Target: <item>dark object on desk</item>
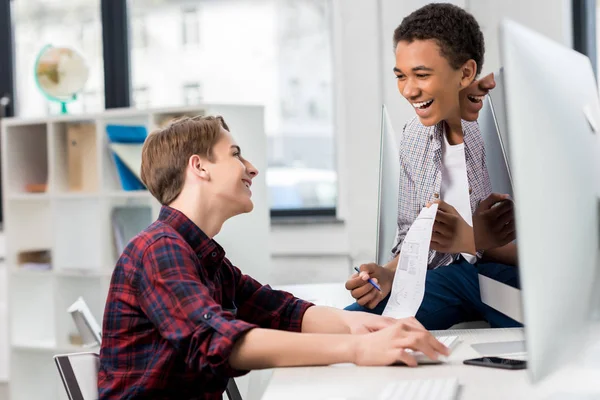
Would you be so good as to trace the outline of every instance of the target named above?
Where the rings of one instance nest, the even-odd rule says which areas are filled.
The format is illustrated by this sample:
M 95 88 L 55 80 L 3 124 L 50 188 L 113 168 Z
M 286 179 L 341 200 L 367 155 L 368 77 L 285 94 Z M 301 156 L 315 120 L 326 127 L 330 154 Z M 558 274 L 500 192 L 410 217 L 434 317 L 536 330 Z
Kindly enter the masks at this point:
M 470 359 L 464 361 L 464 364 L 496 368 L 515 370 L 525 369 L 527 366 L 526 361 L 522 360 L 509 359 L 497 357 L 484 357 L 480 358 Z

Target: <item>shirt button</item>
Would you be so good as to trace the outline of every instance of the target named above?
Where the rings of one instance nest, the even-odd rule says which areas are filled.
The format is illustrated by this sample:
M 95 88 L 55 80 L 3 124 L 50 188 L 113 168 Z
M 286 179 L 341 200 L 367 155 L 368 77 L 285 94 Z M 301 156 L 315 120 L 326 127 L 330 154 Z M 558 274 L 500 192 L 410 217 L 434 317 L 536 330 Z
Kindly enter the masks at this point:
M 217 254 L 216 252 L 212 252 L 211 256 L 214 258 L 218 255 Z
M 434 193 L 434 196 L 436 199 L 439 198 L 439 194 L 438 193 Z
M 203 317 L 205 320 L 209 320 L 212 316 L 212 314 L 211 313 L 207 313 L 203 315 Z
M 469 194 L 472 194 L 472 190 L 473 191 L 471 187 L 469 187 Z
M 433 135 L 430 135 L 429 139 L 432 140 L 433 140 Z

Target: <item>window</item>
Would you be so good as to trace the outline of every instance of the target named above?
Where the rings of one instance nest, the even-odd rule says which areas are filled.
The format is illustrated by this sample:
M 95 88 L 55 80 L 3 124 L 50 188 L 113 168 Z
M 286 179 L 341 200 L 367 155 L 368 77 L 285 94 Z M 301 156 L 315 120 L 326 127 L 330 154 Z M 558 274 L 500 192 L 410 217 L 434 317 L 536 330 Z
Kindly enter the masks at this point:
M 104 103 L 104 95 L 94 90 L 86 90 L 79 94 L 79 100 L 82 106 L 82 111 L 87 113 L 96 111 L 101 108 Z
M 97 111 L 103 108 L 103 97 L 104 85 L 103 80 L 102 35 L 99 8 L 100 0 L 71 0 L 67 2 L 51 0 L 29 0 L 25 1 L 12 1 L 15 61 L 15 83 L 17 96 L 16 115 L 23 116 L 38 116 L 60 112 L 60 104 L 47 100 L 37 87 L 33 72 L 37 57 L 42 48 L 48 44 L 73 48 L 83 56 L 89 69 L 89 76 L 83 89 L 86 95 L 79 94 L 77 100 L 67 106 L 69 113 L 88 111 Z M 95 93 L 96 99 L 90 100 L 85 106 L 80 99 L 87 98 L 89 93 Z M 88 109 L 93 105 L 94 109 Z
M 134 49 L 146 49 L 148 46 L 148 35 L 145 16 L 143 15 L 135 15 L 131 20 L 131 24 L 132 40 L 133 46 L 130 46 Z
M 182 11 L 182 40 L 183 44 L 187 46 L 194 45 L 198 45 L 200 41 L 199 20 L 199 14 L 197 8 L 183 8 Z
M 201 100 L 210 103 L 252 103 L 265 105 L 265 125 L 268 137 L 268 169 L 266 174 L 272 210 L 335 209 L 337 202 L 337 175 L 335 167 L 335 144 L 334 140 L 331 23 L 331 0 L 245 0 L 195 1 L 192 9 L 188 0 L 129 0 L 130 15 L 145 14 L 149 40 L 147 52 L 131 52 L 131 75 L 133 87 L 147 87 L 148 107 L 167 107 L 193 104 Z M 137 49 L 139 39 L 133 35 L 131 47 Z M 188 51 L 190 45 L 195 46 L 193 51 Z
M 150 104 L 149 88 L 144 86 L 142 87 L 137 87 L 133 89 L 133 107 L 140 109 L 148 108 Z
M 185 105 L 191 105 L 200 104 L 203 100 L 201 84 L 197 83 L 188 83 L 183 86 L 183 96 Z

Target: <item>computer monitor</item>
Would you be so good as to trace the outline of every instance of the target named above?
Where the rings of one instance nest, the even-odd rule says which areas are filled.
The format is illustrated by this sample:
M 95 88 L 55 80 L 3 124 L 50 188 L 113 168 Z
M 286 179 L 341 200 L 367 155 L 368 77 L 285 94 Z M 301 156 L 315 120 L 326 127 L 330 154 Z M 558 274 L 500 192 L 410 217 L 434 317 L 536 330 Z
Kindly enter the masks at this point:
M 486 164 L 493 192 L 513 195 L 512 182 L 510 170 L 510 157 L 508 153 L 508 144 L 504 92 L 504 81 L 502 68 L 494 74 L 496 84 L 495 88 L 483 99 L 483 106 L 479 113 L 478 122 L 485 148 L 486 160 Z
M 376 257 L 376 263 L 380 265 L 387 263 L 391 258 L 391 250 L 394 244 L 397 228 L 400 165 L 399 158 L 399 148 L 396 139 L 396 135 L 394 130 L 385 105 L 382 108 L 380 131 L 380 155 L 379 178 L 377 222 Z
M 598 263 L 599 234 L 596 157 L 598 153 L 600 114 L 597 86 L 590 60 L 585 56 L 512 21 L 506 19 L 500 26 L 501 57 L 504 70 L 504 84 L 509 143 L 510 165 L 515 201 L 515 214 L 518 239 L 518 255 L 529 369 L 533 381 L 538 382 L 580 353 L 588 332 L 591 316 L 590 306 Z
M 510 157 L 508 151 L 508 139 L 505 107 L 503 70 L 494 73 L 496 87 L 483 99 L 483 106 L 479 113 L 478 123 L 485 148 L 486 165 L 493 193 L 508 194 L 514 199 L 510 166 Z M 520 290 L 516 288 L 492 279 L 483 274 L 479 274 L 480 296 L 483 303 L 501 312 L 519 323 L 524 323 Z M 494 343 L 493 351 L 504 352 L 511 352 L 518 348 L 525 352 L 525 341 L 513 341 L 502 343 Z M 492 346 L 487 350 L 492 351 Z

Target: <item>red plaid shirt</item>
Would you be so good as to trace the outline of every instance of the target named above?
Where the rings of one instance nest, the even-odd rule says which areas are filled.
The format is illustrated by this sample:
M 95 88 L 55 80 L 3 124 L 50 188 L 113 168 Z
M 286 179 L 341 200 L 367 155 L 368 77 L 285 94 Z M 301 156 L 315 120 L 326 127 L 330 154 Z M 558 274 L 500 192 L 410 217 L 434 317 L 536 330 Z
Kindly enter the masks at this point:
M 228 363 L 229 356 L 237 339 L 251 328 L 259 327 L 300 332 L 303 315 L 312 304 L 295 298 L 290 294 L 263 286 L 231 264 L 220 246 L 208 237 L 190 220 L 180 212 L 165 206 L 161 210 L 158 220 L 129 243 L 119 260 L 113 273 L 104 314 L 98 383 L 100 399 L 221 399 L 229 378 L 242 375 L 248 372 L 235 370 Z

